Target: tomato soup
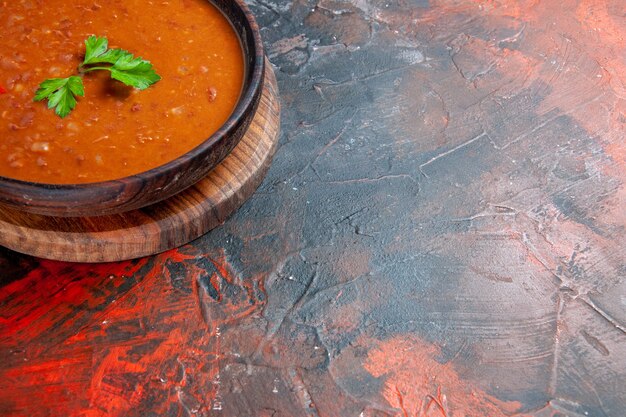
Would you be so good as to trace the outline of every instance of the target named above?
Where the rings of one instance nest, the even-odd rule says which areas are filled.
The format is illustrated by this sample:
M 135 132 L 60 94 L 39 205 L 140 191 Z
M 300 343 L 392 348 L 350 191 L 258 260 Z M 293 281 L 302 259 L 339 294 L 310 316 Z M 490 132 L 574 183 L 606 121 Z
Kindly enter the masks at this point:
M 232 26 L 216 7 L 206 0 L 0 0 L 0 176 L 34 182 L 58 184 L 88 183 L 121 178 L 160 166 L 191 150 L 209 137 L 228 119 L 237 104 L 244 80 L 244 59 L 239 39 Z M 41 82 L 49 78 L 63 78 L 76 74 L 85 52 L 84 40 L 91 35 L 108 38 L 110 48 L 121 48 L 150 61 L 162 79 L 147 89 L 139 91 L 111 79 L 107 71 L 97 71 L 82 75 L 85 93 L 69 116 L 61 118 L 43 102 L 33 102 L 34 94 Z

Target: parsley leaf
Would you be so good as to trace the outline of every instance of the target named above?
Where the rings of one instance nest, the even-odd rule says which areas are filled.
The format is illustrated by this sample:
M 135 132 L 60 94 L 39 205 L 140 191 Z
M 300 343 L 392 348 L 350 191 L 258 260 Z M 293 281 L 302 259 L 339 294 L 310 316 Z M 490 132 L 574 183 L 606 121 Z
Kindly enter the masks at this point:
M 108 47 L 108 42 L 107 38 L 101 37 L 97 37 L 92 35 L 85 40 L 86 51 L 84 61 L 81 66 L 93 63 L 100 62 L 104 62 L 98 59 L 107 51 Z
M 151 63 L 140 58 L 135 58 L 131 53 L 120 57 L 115 63 L 111 69 L 111 77 L 126 84 L 142 90 L 159 81 L 161 78 L 155 71 Z
M 55 113 L 62 118 L 66 117 L 75 107 L 77 103 L 76 96 L 84 96 L 84 89 L 82 79 L 77 76 L 72 76 L 67 78 L 60 78 L 48 79 L 41 83 L 39 89 L 36 91 L 34 100 L 37 101 L 48 99 L 48 108 L 55 108 Z
M 136 57 L 131 53 L 122 49 L 108 49 L 108 38 L 91 35 L 85 41 L 85 59 L 79 66 L 79 70 L 82 74 L 93 71 L 100 70 L 110 71 L 112 78 L 130 86 L 143 90 L 158 82 L 161 78 L 156 72 L 149 61 Z M 84 96 L 84 89 L 82 79 L 78 76 L 73 76 L 66 78 L 59 78 L 49 79 L 42 82 L 35 94 L 34 102 L 48 99 L 48 108 L 55 108 L 56 114 L 62 117 L 67 116 L 77 105 L 76 96 Z
M 122 49 L 110 49 L 112 50 L 108 50 L 103 54 L 99 57 L 101 63 L 109 63 L 113 64 L 122 56 L 127 54 L 131 54 L 129 52 Z
M 93 64 L 108 63 L 113 64 L 122 56 L 126 54 L 130 54 L 129 52 L 121 49 L 108 49 L 108 38 L 92 36 L 91 36 L 85 40 L 86 51 L 84 60 L 80 67 L 81 68 L 87 65 Z
M 83 72 L 88 72 L 96 70 L 107 70 L 111 72 L 111 77 L 125 84 L 142 90 L 147 88 L 161 79 L 154 69 L 150 62 L 141 58 L 137 58 L 131 53 L 122 49 L 108 49 L 108 40 L 103 37 L 90 36 L 85 42 L 86 48 L 86 52 L 84 61 L 80 66 Z M 113 64 L 110 66 L 88 66 L 94 65 L 107 64 Z

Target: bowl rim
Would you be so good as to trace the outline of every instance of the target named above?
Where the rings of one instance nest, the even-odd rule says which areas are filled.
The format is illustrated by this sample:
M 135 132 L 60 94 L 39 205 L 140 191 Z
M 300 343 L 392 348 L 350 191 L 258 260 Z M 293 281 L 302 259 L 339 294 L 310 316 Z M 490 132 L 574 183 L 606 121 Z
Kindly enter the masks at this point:
M 244 0 L 230 0 L 226 2 L 218 0 L 206 0 L 219 10 L 233 26 L 232 18 L 228 16 L 227 7 L 239 8 L 251 33 L 253 42 L 248 44 L 245 31 L 239 32 L 233 27 L 240 40 L 246 68 L 245 77 L 240 96 L 235 107 L 230 115 L 220 128 L 199 144 L 185 153 L 163 164 L 145 171 L 116 179 L 85 183 L 56 184 L 21 180 L 0 175 L 0 204 L 37 213 L 42 213 L 28 208 L 46 207 L 58 212 L 48 204 L 37 205 L 36 200 L 49 203 L 79 202 L 88 197 L 96 190 L 117 190 L 132 187 L 143 188 L 142 185 L 154 178 L 175 173 L 179 167 L 209 151 L 235 131 L 249 109 L 253 108 L 263 82 L 265 61 L 265 55 L 259 27 L 251 11 Z M 73 212 L 69 206 L 66 215 Z M 77 211 L 85 211 L 86 207 L 81 207 Z M 160 200 L 156 200 L 147 204 L 153 204 Z

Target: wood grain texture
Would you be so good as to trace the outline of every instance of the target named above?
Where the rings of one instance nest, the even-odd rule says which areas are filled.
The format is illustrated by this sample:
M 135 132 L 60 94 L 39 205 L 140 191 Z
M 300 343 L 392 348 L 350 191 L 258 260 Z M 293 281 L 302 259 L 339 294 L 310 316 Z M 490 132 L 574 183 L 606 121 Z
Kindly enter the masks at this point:
M 141 209 L 108 216 L 74 218 L 42 216 L 5 208 L 0 212 L 0 244 L 16 251 L 44 258 L 76 262 L 106 262 L 137 258 L 158 253 L 190 242 L 218 225 L 252 195 L 264 177 L 276 148 L 279 130 L 280 108 L 275 77 L 268 63 L 262 96 L 258 109 L 245 135 L 235 148 L 207 177 L 181 193 L 162 202 Z

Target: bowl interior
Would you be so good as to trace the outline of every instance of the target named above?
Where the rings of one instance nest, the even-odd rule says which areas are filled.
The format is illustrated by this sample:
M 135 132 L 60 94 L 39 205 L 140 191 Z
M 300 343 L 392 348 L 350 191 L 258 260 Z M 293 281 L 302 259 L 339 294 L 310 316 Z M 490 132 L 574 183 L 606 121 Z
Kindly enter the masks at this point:
M 210 0 L 226 16 L 239 36 L 244 56 L 245 74 L 242 91 L 237 104 L 227 121 L 213 134 L 200 144 L 185 154 L 156 168 L 135 175 L 113 180 L 81 184 L 50 184 L 29 182 L 0 176 L 0 204 L 20 210 L 44 215 L 61 216 L 95 216 L 112 214 L 139 208 L 165 199 L 192 185 L 204 176 L 228 154 L 240 139 L 256 108 L 260 95 L 264 70 L 264 54 L 259 29 L 250 10 L 242 0 Z

